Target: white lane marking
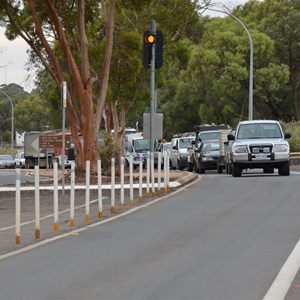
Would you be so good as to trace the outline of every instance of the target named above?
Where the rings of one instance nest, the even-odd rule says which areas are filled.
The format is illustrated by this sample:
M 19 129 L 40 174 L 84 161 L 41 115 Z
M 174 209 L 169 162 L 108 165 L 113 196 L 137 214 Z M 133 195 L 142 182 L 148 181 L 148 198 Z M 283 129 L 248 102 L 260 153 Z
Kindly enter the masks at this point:
M 200 181 L 202 177 L 198 176 L 197 180 L 194 181 L 186 185 L 179 188 L 179 189 L 164 196 L 148 202 L 143 205 L 138 206 L 120 214 L 98 222 L 93 224 L 88 225 L 79 229 L 74 230 L 64 234 L 50 238 L 32 245 L 23 248 L 6 254 L 0 255 L 0 261 L 13 256 L 26 252 L 41 246 L 66 237 L 85 231 L 89 229 L 115 220 L 128 215 L 132 213 L 161 201 L 162 200 L 166 198 L 170 197 L 182 191 L 188 187 L 199 182 Z
M 284 300 L 285 297 L 298 271 L 300 264 L 300 239 L 278 274 L 275 280 L 269 289 L 263 300 Z

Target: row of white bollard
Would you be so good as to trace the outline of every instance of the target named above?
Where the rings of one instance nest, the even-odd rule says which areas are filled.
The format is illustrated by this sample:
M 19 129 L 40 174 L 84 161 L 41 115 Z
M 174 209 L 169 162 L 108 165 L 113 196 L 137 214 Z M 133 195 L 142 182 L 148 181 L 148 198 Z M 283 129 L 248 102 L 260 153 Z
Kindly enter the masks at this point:
M 161 161 L 162 157 L 160 151 L 158 154 L 158 161 L 157 178 L 155 178 L 154 165 L 154 158 L 153 153 L 147 155 L 146 166 L 146 198 L 150 198 L 150 179 L 151 181 L 151 194 L 153 198 L 156 194 L 155 185 L 155 179 L 157 179 L 157 195 L 160 195 L 162 187 L 161 186 Z M 20 244 L 21 240 L 21 178 L 20 169 L 16 169 L 16 192 L 15 199 L 16 203 L 15 207 L 16 227 L 16 244 Z M 40 188 L 39 167 L 35 165 L 35 238 L 39 240 L 41 235 L 40 226 Z M 58 181 L 58 164 L 54 161 L 53 168 L 53 188 L 54 230 L 56 234 L 59 230 L 59 219 L 58 192 L 59 188 Z M 75 210 L 75 163 L 71 163 L 70 191 L 70 228 L 76 227 L 74 218 Z M 90 161 L 86 161 L 85 215 L 85 220 L 88 224 L 90 220 Z M 102 174 L 101 159 L 97 161 L 98 186 L 98 217 L 103 218 Z M 125 159 L 121 156 L 120 165 L 120 210 L 124 212 L 125 208 L 124 200 L 125 196 L 125 185 L 124 181 L 125 175 Z M 116 187 L 115 180 L 115 158 L 111 158 L 111 213 L 115 213 L 115 191 Z M 129 164 L 129 205 L 134 207 L 133 178 L 133 159 L 130 155 Z M 166 152 L 163 156 L 164 162 L 164 185 L 163 190 L 165 193 L 169 192 L 169 156 Z M 139 176 L 138 201 L 142 204 L 143 198 L 143 161 L 141 156 L 139 163 Z

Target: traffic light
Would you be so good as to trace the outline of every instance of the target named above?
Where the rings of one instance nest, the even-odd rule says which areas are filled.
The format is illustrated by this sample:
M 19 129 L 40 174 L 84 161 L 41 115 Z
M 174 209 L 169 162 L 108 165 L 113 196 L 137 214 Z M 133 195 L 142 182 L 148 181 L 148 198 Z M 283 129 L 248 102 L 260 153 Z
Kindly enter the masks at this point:
M 150 31 L 148 30 L 144 32 L 143 37 L 143 65 L 146 69 L 151 67 L 152 51 L 153 44 L 155 44 L 155 68 L 157 69 L 161 67 L 163 62 L 163 35 L 161 31 L 157 31 L 156 34 L 150 33 Z

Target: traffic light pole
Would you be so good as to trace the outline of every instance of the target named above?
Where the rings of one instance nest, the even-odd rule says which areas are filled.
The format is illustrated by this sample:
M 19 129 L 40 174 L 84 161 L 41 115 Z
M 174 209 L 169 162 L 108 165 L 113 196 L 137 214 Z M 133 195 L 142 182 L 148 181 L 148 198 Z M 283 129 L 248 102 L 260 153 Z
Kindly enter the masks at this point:
M 155 105 L 155 69 L 156 71 L 155 64 L 155 56 L 156 46 L 154 42 L 152 45 L 152 53 L 150 69 L 151 70 L 150 83 L 150 94 L 151 98 L 150 105 L 150 150 L 152 154 L 154 151 L 154 125 Z M 155 20 L 151 20 L 150 23 L 150 33 L 156 35 L 156 25 Z

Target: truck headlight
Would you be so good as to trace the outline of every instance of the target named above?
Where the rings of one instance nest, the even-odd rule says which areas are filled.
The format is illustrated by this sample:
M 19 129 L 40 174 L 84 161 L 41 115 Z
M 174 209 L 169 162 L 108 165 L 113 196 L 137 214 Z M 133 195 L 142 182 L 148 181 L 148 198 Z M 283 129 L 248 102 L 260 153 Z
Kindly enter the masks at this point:
M 245 145 L 241 145 L 243 146 L 237 146 L 233 148 L 233 152 L 236 153 L 248 153 L 247 146 Z
M 288 152 L 289 150 L 289 149 L 288 145 L 284 144 L 277 144 L 279 145 L 275 145 L 274 150 L 274 152 Z

